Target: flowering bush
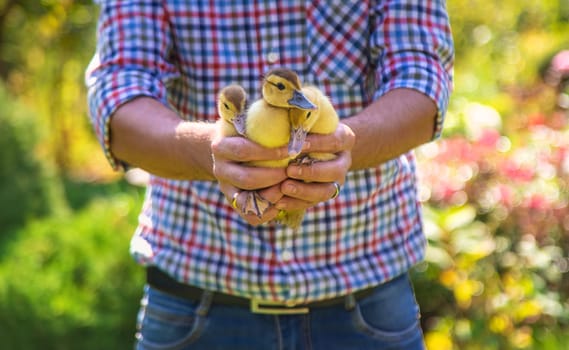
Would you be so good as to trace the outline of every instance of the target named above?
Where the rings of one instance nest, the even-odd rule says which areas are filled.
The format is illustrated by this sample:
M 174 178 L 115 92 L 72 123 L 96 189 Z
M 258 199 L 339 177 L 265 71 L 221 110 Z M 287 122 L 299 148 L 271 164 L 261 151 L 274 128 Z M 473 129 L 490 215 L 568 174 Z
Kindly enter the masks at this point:
M 569 312 L 567 301 L 569 294 L 569 132 L 566 126 L 567 115 L 563 110 L 552 108 L 547 114 L 521 115 L 509 119 L 513 125 L 503 125 L 500 113 L 488 106 L 463 100 L 449 114 L 451 127 L 447 136 L 418 150 L 421 177 L 420 196 L 425 205 L 425 225 L 429 243 L 426 262 L 414 272 L 418 299 L 422 307 L 426 340 L 430 349 L 547 349 L 557 349 L 556 344 L 567 344 L 569 338 L 561 331 L 569 325 Z

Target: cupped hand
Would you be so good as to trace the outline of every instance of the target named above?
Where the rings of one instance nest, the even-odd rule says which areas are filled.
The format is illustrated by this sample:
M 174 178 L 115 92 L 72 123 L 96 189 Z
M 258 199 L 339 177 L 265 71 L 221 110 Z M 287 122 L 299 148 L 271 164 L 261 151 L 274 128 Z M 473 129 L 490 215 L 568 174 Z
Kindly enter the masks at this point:
M 335 196 L 337 190 L 335 184 L 342 185 L 351 166 L 351 151 L 355 143 L 355 133 L 346 125 L 341 122 L 335 132 L 329 135 L 322 135 L 308 134 L 303 153 L 319 152 L 324 153 L 331 153 L 336 155 L 335 159 L 324 161 L 308 161 L 292 163 L 287 167 L 287 173 L 288 179 L 281 183 L 281 192 L 285 196 L 276 203 L 277 208 L 285 210 L 298 210 L 307 208 L 328 200 Z
M 258 225 L 273 220 L 279 211 L 272 204 L 276 203 L 283 196 L 279 184 L 287 178 L 286 168 L 268 168 L 248 166 L 246 162 L 264 160 L 273 160 L 286 158 L 288 154 L 286 147 L 271 149 L 263 147 L 243 137 L 229 137 L 217 136 L 212 142 L 211 147 L 213 162 L 213 173 L 218 181 L 221 190 L 229 203 L 233 202 L 234 195 L 238 194 L 236 203 L 236 210 L 249 224 Z M 243 195 L 239 194 L 244 191 L 255 191 L 271 204 L 269 208 L 260 216 L 249 213 L 243 211 Z

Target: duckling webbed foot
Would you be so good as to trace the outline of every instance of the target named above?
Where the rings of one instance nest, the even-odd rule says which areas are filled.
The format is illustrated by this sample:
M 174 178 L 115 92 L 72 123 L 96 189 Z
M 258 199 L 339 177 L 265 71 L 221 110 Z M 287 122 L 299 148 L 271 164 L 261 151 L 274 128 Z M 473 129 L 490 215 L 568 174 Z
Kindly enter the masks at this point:
M 242 212 L 245 214 L 254 214 L 260 218 L 271 205 L 269 201 L 265 199 L 255 191 L 246 191 L 246 197 L 244 205 L 242 208 Z
M 298 165 L 311 165 L 319 160 L 312 158 L 307 154 L 305 154 L 295 158 L 294 163 Z

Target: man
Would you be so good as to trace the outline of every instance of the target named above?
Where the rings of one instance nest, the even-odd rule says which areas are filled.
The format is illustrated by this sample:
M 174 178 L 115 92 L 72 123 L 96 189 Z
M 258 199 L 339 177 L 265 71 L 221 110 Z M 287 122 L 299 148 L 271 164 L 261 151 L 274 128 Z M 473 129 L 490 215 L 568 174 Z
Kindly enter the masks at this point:
M 138 349 L 304 349 L 420 349 L 424 348 L 416 302 L 407 271 L 424 256 L 425 242 L 416 191 L 415 162 L 411 149 L 440 136 L 452 79 L 453 47 L 444 0 L 322 1 L 101 1 L 96 60 L 88 71 L 89 101 L 93 125 L 111 164 L 118 169 L 130 166 L 141 167 L 152 174 L 131 249 L 135 259 L 147 268 L 148 280 L 139 317 Z M 243 162 L 286 158 L 286 149 L 266 149 L 241 137 L 216 137 L 216 92 L 233 82 L 244 86 L 251 100 L 259 98 L 263 76 L 274 66 L 293 69 L 304 84 L 316 85 L 330 97 L 342 121 L 333 135 L 309 135 L 303 152 L 330 152 L 338 155 L 334 160 L 309 164 L 292 164 L 283 169 L 246 167 Z M 231 198 L 242 190 L 256 190 L 273 205 L 260 217 L 234 209 Z M 301 227 L 294 231 L 274 222 L 279 210 L 307 209 Z

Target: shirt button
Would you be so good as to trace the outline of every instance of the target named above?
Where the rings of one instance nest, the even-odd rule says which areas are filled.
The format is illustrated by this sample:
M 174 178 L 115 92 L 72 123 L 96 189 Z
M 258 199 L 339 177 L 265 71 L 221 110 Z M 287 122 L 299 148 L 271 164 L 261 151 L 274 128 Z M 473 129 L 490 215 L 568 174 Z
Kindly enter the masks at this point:
M 272 64 L 276 63 L 279 59 L 279 57 L 278 53 L 274 52 L 270 52 L 269 54 L 268 52 L 267 59 L 268 63 Z
M 289 261 L 293 258 L 293 254 L 291 250 L 286 250 L 282 253 L 281 257 L 284 262 Z

